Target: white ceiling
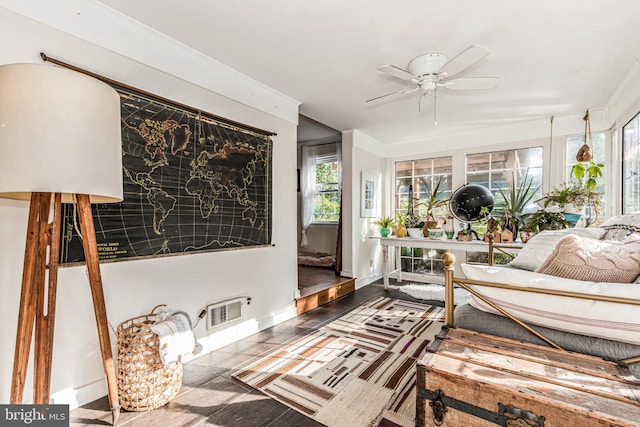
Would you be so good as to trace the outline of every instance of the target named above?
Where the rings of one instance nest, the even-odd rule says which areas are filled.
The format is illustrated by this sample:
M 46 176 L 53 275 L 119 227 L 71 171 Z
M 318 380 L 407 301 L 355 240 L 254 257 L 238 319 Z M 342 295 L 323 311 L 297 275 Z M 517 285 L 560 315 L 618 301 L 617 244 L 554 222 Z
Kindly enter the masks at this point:
M 587 109 L 602 109 L 640 58 L 640 0 L 452 0 L 444 1 L 422 0 L 273 0 L 190 0 L 181 2 L 162 0 L 100 0 L 105 4 L 301 102 L 300 113 L 337 130 L 357 129 L 383 142 L 418 140 L 471 128 L 486 127 L 582 113 Z M 487 91 L 438 92 L 438 126 L 434 127 L 432 97 L 423 99 L 422 111 L 418 112 L 418 94 L 407 95 L 375 103 L 365 103 L 366 99 L 408 87 L 402 81 L 386 76 L 376 68 L 389 63 L 405 69 L 410 59 L 424 53 L 440 52 L 452 57 L 473 43 L 483 46 L 492 52 L 463 76 L 500 76 L 498 87 Z

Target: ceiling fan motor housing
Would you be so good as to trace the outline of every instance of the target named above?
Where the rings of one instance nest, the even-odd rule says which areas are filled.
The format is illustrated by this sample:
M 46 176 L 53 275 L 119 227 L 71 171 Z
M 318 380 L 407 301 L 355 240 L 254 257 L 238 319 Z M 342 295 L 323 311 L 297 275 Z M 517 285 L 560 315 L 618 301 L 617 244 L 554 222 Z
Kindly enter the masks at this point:
M 430 54 L 426 54 L 413 58 L 408 65 L 408 71 L 418 77 L 433 75 L 437 76 L 441 68 L 447 63 L 448 59 L 446 55 L 437 53 L 432 53 Z

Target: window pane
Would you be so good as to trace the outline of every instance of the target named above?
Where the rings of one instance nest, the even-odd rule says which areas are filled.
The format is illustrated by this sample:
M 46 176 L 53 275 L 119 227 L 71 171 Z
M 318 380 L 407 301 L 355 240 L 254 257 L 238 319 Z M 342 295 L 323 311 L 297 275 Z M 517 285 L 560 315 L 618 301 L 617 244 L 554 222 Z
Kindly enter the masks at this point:
M 623 195 L 622 199 L 623 203 L 623 213 L 627 213 L 640 211 L 640 113 L 623 127 Z
M 472 154 L 467 156 L 466 178 L 468 183 L 472 183 L 484 186 L 490 189 L 494 196 L 494 208 L 491 214 L 497 217 L 503 216 L 505 202 L 501 195 L 499 189 L 506 191 L 514 186 L 519 187 L 527 180 L 532 179 L 532 188 L 539 187 L 532 200 L 542 198 L 543 166 L 543 152 L 542 147 L 532 147 L 515 150 L 505 150 L 483 153 Z M 481 235 L 482 225 L 474 225 L 473 228 Z
M 339 166 L 335 153 L 316 157 L 316 190 L 314 198 L 314 209 L 313 222 L 337 222 L 339 219 L 340 206 L 339 193 L 338 172 Z
M 426 216 L 426 208 L 421 204 L 429 197 L 435 184 L 440 180 L 439 199 L 448 199 L 451 194 L 451 184 L 452 157 L 440 157 L 442 158 L 423 159 L 395 162 L 395 212 L 405 214 L 409 211 L 410 205 L 409 189 L 411 185 L 414 199 L 412 205 L 415 215 Z M 422 274 L 433 274 L 445 270 L 441 260 L 442 252 L 433 250 L 418 248 L 407 248 L 401 247 L 401 271 Z

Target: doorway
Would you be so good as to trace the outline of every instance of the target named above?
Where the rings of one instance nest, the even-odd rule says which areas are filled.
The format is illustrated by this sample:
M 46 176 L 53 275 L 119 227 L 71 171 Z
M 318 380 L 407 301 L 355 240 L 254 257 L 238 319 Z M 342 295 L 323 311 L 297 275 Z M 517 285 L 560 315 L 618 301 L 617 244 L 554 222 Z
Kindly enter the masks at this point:
M 304 116 L 300 116 L 298 131 L 298 201 L 297 205 L 298 231 L 298 295 L 297 302 L 299 315 L 302 307 L 307 311 L 332 300 L 349 292 L 348 282 L 354 279 L 340 277 L 342 232 L 341 221 L 340 178 L 342 133 Z

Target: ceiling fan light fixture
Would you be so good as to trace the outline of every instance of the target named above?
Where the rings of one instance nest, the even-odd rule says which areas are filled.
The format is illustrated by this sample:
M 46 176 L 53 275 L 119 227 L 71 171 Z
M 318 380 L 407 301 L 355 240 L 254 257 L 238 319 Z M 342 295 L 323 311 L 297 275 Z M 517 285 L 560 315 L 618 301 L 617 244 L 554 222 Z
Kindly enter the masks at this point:
M 429 75 L 437 75 L 440 69 L 446 64 L 448 59 L 446 55 L 438 53 L 431 53 L 418 56 L 411 60 L 408 65 L 408 71 L 412 74 L 419 77 Z

